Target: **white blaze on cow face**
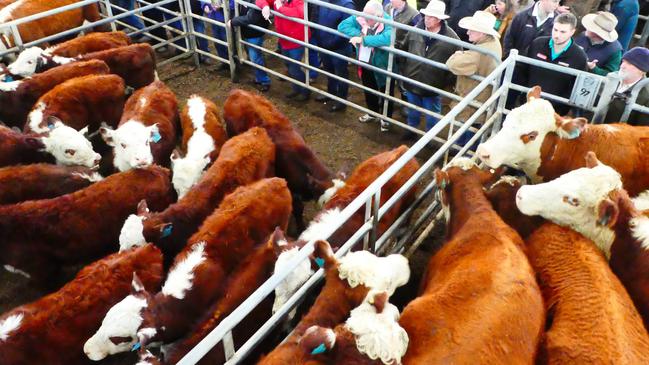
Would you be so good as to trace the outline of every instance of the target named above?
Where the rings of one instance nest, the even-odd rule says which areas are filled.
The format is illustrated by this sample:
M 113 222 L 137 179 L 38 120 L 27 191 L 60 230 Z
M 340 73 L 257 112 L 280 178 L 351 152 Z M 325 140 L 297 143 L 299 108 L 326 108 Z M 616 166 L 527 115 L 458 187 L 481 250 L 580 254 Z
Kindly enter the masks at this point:
M 165 282 L 162 288 L 162 293 L 168 296 L 172 296 L 178 299 L 183 299 L 187 290 L 191 289 L 194 276 L 194 269 L 206 260 L 205 251 L 206 242 L 197 242 L 192 248 L 190 252 L 182 261 L 178 263 L 171 269 Z
M 137 332 L 143 321 L 141 313 L 147 306 L 147 300 L 133 295 L 129 295 L 110 309 L 105 316 L 99 329 L 84 345 L 84 351 L 88 358 L 94 361 L 103 360 L 106 356 L 122 352 L 130 351 L 132 347 L 137 341 Z
M 275 290 L 275 297 L 272 310 L 273 315 L 278 311 L 313 273 L 309 259 L 305 259 L 297 265 L 297 267 L 292 270 L 290 274 L 283 279 L 278 285 Z M 275 264 L 274 272 L 282 271 L 293 258 L 298 255 L 299 247 L 294 247 L 281 253 L 278 257 Z M 289 313 L 288 319 L 291 320 L 295 314 L 295 309 Z M 280 241 L 277 245 L 282 246 L 286 245 L 286 241 Z
M 121 172 L 129 170 L 133 168 L 140 168 L 153 164 L 153 157 L 150 145 L 153 137 L 159 133 L 157 125 L 147 126 L 140 122 L 132 120 L 129 120 L 114 131 L 106 127 L 100 128 L 100 132 L 104 140 L 109 146 L 114 147 L 114 159 L 113 164 Z
M 379 359 L 385 364 L 400 364 L 402 358 L 407 351 L 409 340 L 407 332 L 399 325 L 398 320 L 400 316 L 399 310 L 392 303 L 386 303 L 381 313 L 377 313 L 377 310 L 371 302 L 375 293 L 371 290 L 362 304 L 351 311 L 350 316 L 345 323 L 345 327 L 351 331 L 354 335 L 357 349 L 362 353 L 366 355 L 373 360 Z
M 214 139 L 202 130 L 196 130 L 188 142 L 188 148 L 186 156 L 182 158 L 178 158 L 175 154 L 172 154 L 171 159 L 173 174 L 172 182 L 177 192 L 179 198 L 185 195 L 189 189 L 199 181 L 203 174 L 206 167 L 210 162 L 210 154 L 215 148 Z
M 88 128 L 86 127 L 79 131 L 57 121 L 41 139 L 45 147 L 45 151 L 53 155 L 58 165 L 83 166 L 93 168 L 98 168 L 101 156 L 93 150 L 92 143 L 84 136 L 87 132 Z
M 609 257 L 610 253 L 610 247 L 614 238 L 614 233 L 607 225 L 599 223 L 600 205 L 612 191 L 622 188 L 621 176 L 613 168 L 600 163 L 592 168 L 582 168 L 571 171 L 550 182 L 534 185 L 525 185 L 520 188 L 516 197 L 516 205 L 522 213 L 528 215 L 539 215 L 560 225 L 569 227 L 590 239 Z
M 343 180 L 339 179 L 333 179 L 332 181 L 333 185 L 324 192 L 320 197 L 317 202 L 319 207 L 324 207 L 325 204 L 336 194 L 338 190 L 345 186 L 345 182 Z
M 133 247 L 137 247 L 145 245 L 146 241 L 142 231 L 144 230 L 143 223 L 144 217 L 139 216 L 131 213 L 125 221 L 123 226 L 120 232 L 119 239 L 119 243 L 120 247 L 119 252 L 124 251 Z
M 21 52 L 13 63 L 9 64 L 7 68 L 11 74 L 16 75 L 23 77 L 27 77 L 31 76 L 36 73 L 39 61 L 41 59 L 43 51 L 40 47 L 30 47 Z
M 0 322 L 0 341 L 6 341 L 9 337 L 11 333 L 19 328 L 25 315 L 21 313 L 19 314 L 12 315 L 1 321 Z
M 410 271 L 408 263 L 408 259 L 401 255 L 395 254 L 384 257 L 379 257 L 367 251 L 357 251 L 348 254 L 340 260 L 338 268 L 340 279 L 346 280 L 352 289 L 358 285 L 363 285 L 371 289 L 381 291 L 385 291 L 391 296 L 397 288 L 407 283 L 410 275 Z
M 485 143 L 479 145 L 477 152 L 480 159 L 491 168 L 496 168 L 504 165 L 523 170 L 530 178 L 537 179 L 537 172 L 541 162 L 541 146 L 546 135 L 551 132 L 558 132 L 559 129 L 556 122 L 554 110 L 549 101 L 540 99 L 534 99 L 511 111 L 507 116 L 500 131 Z

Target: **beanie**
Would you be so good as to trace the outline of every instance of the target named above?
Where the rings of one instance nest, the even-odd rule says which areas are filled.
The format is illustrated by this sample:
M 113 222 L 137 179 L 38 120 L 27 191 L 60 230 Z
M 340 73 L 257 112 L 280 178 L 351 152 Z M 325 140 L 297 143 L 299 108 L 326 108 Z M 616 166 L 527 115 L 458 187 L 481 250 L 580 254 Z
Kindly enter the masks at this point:
M 628 51 L 623 55 L 623 59 L 630 63 L 645 73 L 649 72 L 649 49 L 642 47 L 634 47 Z

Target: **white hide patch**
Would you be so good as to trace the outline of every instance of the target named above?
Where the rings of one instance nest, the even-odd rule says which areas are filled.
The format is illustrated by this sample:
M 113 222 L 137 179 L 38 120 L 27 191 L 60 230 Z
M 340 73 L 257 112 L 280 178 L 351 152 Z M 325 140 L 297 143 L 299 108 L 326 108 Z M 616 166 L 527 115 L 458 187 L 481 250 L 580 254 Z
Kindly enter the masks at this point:
M 326 239 L 325 234 L 328 231 L 333 227 L 337 226 L 343 223 L 341 219 L 341 208 L 333 208 L 320 213 L 309 225 L 305 231 L 303 231 L 299 238 L 300 239 L 308 242 L 317 240 Z
M 39 58 L 41 57 L 43 50 L 38 47 L 30 47 L 21 52 L 18 56 L 15 61 L 8 65 L 7 68 L 11 74 L 16 75 L 23 77 L 28 77 L 36 73 Z
M 138 365 L 150 365 L 153 363 L 149 362 L 157 358 L 149 351 L 147 349 L 146 351 L 142 356 L 141 354 L 139 361 L 135 364 Z
M 114 157 L 113 164 L 120 172 L 124 172 L 133 168 L 144 167 L 153 164 L 153 157 L 150 146 L 151 135 L 153 126 L 146 126 L 141 122 L 133 120 L 129 120 L 117 129 L 113 131 L 108 132 L 114 141 L 110 145 L 114 147 Z
M 401 359 L 405 354 L 407 350 L 409 341 L 408 335 L 404 329 L 397 323 L 400 316 L 399 311 L 393 304 L 387 303 L 381 313 L 376 313 L 376 308 L 365 300 L 360 306 L 352 310 L 349 317 L 345 323 L 345 327 L 354 333 L 357 350 L 366 355 L 373 360 L 380 359 L 385 365 L 397 364 L 401 364 Z
M 76 59 L 74 58 L 70 58 L 58 56 L 53 56 L 52 58 L 53 62 L 57 64 L 58 65 L 63 65 L 76 61 Z
M 146 299 L 129 295 L 110 309 L 105 316 L 99 329 L 84 345 L 84 351 L 89 359 L 94 361 L 98 361 L 109 355 L 122 352 L 130 351 L 133 345 L 137 342 L 136 333 L 142 323 L 143 319 L 141 315 L 142 310 L 147 307 L 147 303 Z M 130 341 L 126 341 L 115 345 L 110 339 L 110 337 L 125 337 L 130 338 Z
M 275 290 L 275 299 L 273 304 L 272 313 L 276 313 L 290 298 L 313 273 L 309 259 L 305 259 L 296 267 L 278 284 Z M 277 259 L 274 268 L 274 272 L 282 271 L 293 258 L 299 254 L 299 247 L 295 247 L 281 253 Z M 289 315 L 289 319 L 290 321 L 293 317 L 295 313 L 293 310 Z M 278 245 L 282 246 L 280 241 Z M 284 246 L 286 243 L 284 240 Z
M 203 131 L 195 131 L 188 143 L 188 151 L 185 157 L 171 160 L 173 173 L 172 182 L 179 199 L 183 197 L 201 178 L 207 165 L 210 163 L 209 155 L 215 148 L 214 142 L 211 136 Z
M 196 95 L 192 95 L 188 100 L 187 104 L 188 106 L 188 113 L 193 125 L 195 130 L 204 129 L 206 112 L 206 106 L 202 99 Z
M 157 329 L 150 327 L 140 329 L 137 333 L 138 341 L 142 342 L 147 339 L 153 338 L 157 333 Z
M 4 341 L 8 339 L 11 332 L 12 332 L 19 328 L 22 322 L 24 316 L 21 312 L 20 314 L 16 314 L 8 317 L 4 320 L 0 322 L 0 341 Z
M 618 127 L 607 124 L 603 124 L 601 125 L 604 130 L 609 133 L 615 133 L 619 131 L 619 129 Z
M 43 133 L 49 131 L 48 125 L 42 126 L 43 119 L 43 113 L 47 105 L 43 102 L 39 102 L 31 111 L 28 116 L 28 124 L 31 130 L 36 133 Z
M 571 171 L 550 182 L 534 185 L 526 185 L 521 187 L 517 194 L 516 202 L 517 206 L 522 213 L 528 215 L 539 215 L 560 225 L 567 226 L 589 238 L 603 251 L 606 256 L 610 258 L 610 248 L 614 239 L 614 232 L 606 226 L 597 224 L 599 203 L 606 199 L 611 191 L 622 188 L 621 176 L 613 169 L 601 163 L 593 168 L 582 168 Z
M 45 151 L 53 155 L 58 165 L 83 166 L 93 168 L 97 167 L 101 156 L 93 150 L 92 143 L 84 136 L 83 131 L 78 131 L 64 124 L 57 122 L 49 132 L 49 134 L 40 138 L 45 146 Z
M 19 0 L 1 9 L 0 10 L 0 23 L 2 23 L 6 22 L 10 19 L 11 19 L 13 11 L 24 3 L 27 0 Z
M 526 184 L 525 178 L 516 176 L 505 175 L 505 176 L 500 177 L 499 180 L 494 183 L 490 186 L 488 190 L 490 190 L 497 186 L 501 184 L 507 184 L 511 186 L 516 186 L 517 182 L 521 186 Z
M 346 280 L 352 289 L 358 285 L 363 285 L 371 289 L 388 292 L 391 296 L 397 288 L 407 283 L 410 276 L 410 269 L 408 263 L 408 259 L 401 255 L 395 254 L 384 257 L 378 257 L 367 251 L 349 252 L 346 256 L 339 260 L 339 276 L 341 280 Z
M 205 254 L 205 247 L 206 243 L 203 241 L 194 244 L 189 254 L 185 256 L 185 258 L 171 269 L 165 282 L 162 288 L 162 293 L 165 295 L 172 296 L 178 299 L 183 299 L 186 291 L 192 287 L 192 281 L 194 277 L 194 269 L 206 259 Z
M 302 336 L 302 338 L 305 338 L 311 335 L 311 333 L 315 332 L 319 330 L 324 330 L 326 337 L 325 342 L 324 344 L 327 349 L 331 349 L 335 346 L 336 340 L 336 335 L 334 331 L 330 328 L 323 328 L 316 325 L 313 325 L 306 330 Z
M 641 210 L 648 210 L 649 208 L 649 191 L 643 191 L 636 197 L 632 199 L 633 202 L 636 209 Z
M 16 90 L 22 82 L 23 81 L 20 80 L 16 81 L 4 82 L 0 81 L 0 91 L 3 92 L 12 92 Z
M 13 266 L 9 265 L 4 265 L 4 268 L 8 271 L 15 274 L 21 275 L 29 279 L 31 277 L 28 273 Z
M 126 219 L 122 228 L 120 232 L 119 238 L 120 252 L 124 251 L 133 247 L 137 247 L 145 245 L 146 243 L 145 237 L 143 235 L 143 222 L 144 218 L 134 214 L 130 214 Z
M 640 216 L 634 218 L 630 220 L 630 225 L 632 234 L 635 239 L 639 241 L 641 246 L 646 250 L 649 250 L 649 217 L 644 216 Z
M 445 166 L 444 166 L 442 170 L 445 171 L 453 167 L 458 167 L 463 170 L 467 171 L 474 167 L 477 167 L 475 163 L 472 159 L 464 157 L 458 157 L 456 158 L 455 158 Z
M 103 176 L 96 172 L 94 172 L 90 174 L 82 173 L 72 173 L 72 175 L 77 176 L 88 181 L 93 182 L 97 182 L 103 180 Z
M 318 206 L 322 207 L 335 195 L 338 190 L 345 186 L 345 182 L 343 180 L 339 179 L 334 179 L 332 180 L 333 186 L 325 190 L 325 191 L 320 197 L 317 202 Z

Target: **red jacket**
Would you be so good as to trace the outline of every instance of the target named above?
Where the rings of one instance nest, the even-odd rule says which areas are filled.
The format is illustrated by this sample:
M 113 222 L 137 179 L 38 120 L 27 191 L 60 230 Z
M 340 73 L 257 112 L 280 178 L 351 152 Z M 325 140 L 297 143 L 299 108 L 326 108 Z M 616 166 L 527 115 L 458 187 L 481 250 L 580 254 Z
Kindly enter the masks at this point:
M 274 2 L 273 0 L 256 0 L 255 4 L 262 9 L 266 6 L 270 6 L 271 9 L 275 10 L 283 15 L 297 18 L 304 19 L 304 5 L 303 0 L 290 0 L 282 5 L 279 9 L 275 9 Z M 301 41 L 305 41 L 304 29 L 304 25 L 290 20 L 278 17 L 275 17 L 275 27 L 277 32 L 281 34 Z M 300 47 L 302 45 L 280 38 L 279 43 L 282 49 L 288 50 Z M 309 29 L 309 39 L 311 35 Z

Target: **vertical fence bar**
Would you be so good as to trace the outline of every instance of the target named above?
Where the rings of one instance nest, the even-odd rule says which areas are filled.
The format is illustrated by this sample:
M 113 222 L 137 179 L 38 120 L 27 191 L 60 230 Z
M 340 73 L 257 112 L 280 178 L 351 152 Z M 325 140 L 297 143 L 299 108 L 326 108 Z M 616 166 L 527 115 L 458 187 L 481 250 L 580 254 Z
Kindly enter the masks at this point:
M 113 16 L 112 7 L 110 1 L 111 0 L 103 0 L 104 5 L 106 13 L 106 15 L 108 18 L 112 18 Z M 116 31 L 116 25 L 114 21 L 110 23 L 111 30 L 114 31 L 112 32 Z
M 384 95 L 387 95 L 383 100 L 383 106 L 382 115 L 387 117 L 389 109 L 389 103 L 394 103 L 387 98 L 390 94 L 390 86 L 392 79 L 390 75 L 387 75 L 386 80 L 385 91 Z M 394 54 L 391 52 L 389 52 L 388 61 L 388 71 L 391 72 L 393 71 L 394 58 Z M 390 40 L 390 48 L 394 48 L 396 36 L 396 32 L 398 28 L 394 27 L 392 29 Z M 380 123 L 382 124 L 385 122 L 381 119 Z
M 243 47 L 241 43 L 242 36 L 241 35 L 241 31 L 240 27 L 236 32 L 233 27 L 231 30 L 235 44 L 237 53 L 237 61 L 240 65 L 242 59 L 245 57 Z M 235 5 L 234 9 L 235 13 L 234 17 L 237 17 L 241 15 L 239 9 L 239 3 L 235 0 Z M 255 9 L 249 8 L 245 11 L 252 11 Z
M 603 88 L 601 93 L 597 104 L 594 109 L 594 115 L 592 121 L 593 124 L 598 124 L 603 122 L 609 109 L 609 105 L 614 94 L 617 89 L 620 79 L 617 73 L 609 73 L 606 77 Z
M 372 213 L 372 198 L 370 195 L 367 200 L 365 204 L 365 211 L 364 222 L 368 222 L 370 218 Z M 370 234 L 368 231 L 363 237 L 363 250 L 368 250 L 369 248 L 370 238 Z
M 22 52 L 25 48 L 19 31 L 18 26 L 17 27 L 15 24 L 10 26 L 14 41 L 14 46 L 18 47 L 20 52 Z
M 231 18 L 230 13 L 229 4 L 230 6 L 230 0 L 222 0 L 225 2 L 223 6 L 224 18 L 224 26 L 226 34 L 227 45 L 228 53 L 228 57 L 230 72 L 230 77 L 232 82 L 234 82 L 236 78 L 235 71 L 234 53 L 235 47 L 234 48 L 235 36 L 234 38 L 232 27 L 228 27 L 227 25 Z M 235 3 L 235 9 L 237 6 L 236 1 Z M 216 26 L 215 24 L 211 26 Z
M 373 195 L 372 216 L 372 227 L 369 233 L 370 235 L 370 252 L 375 253 L 377 248 L 376 243 L 378 234 L 379 216 L 381 189 L 378 189 L 376 193 Z
M 186 30 L 185 35 L 186 45 L 190 54 L 192 52 L 195 65 L 198 67 L 200 63 L 199 59 L 199 55 L 196 51 L 197 47 L 197 42 L 195 34 L 195 30 L 193 24 L 194 19 L 192 15 L 193 15 L 191 8 L 190 0 L 183 0 L 179 2 L 181 13 L 183 20 L 181 23 Z
M 224 347 L 224 353 L 226 362 L 231 359 L 235 355 L 235 351 L 232 333 L 232 331 L 228 331 L 224 336 L 222 340 L 222 343 Z
M 304 18 L 305 22 L 304 27 L 304 42 L 308 45 L 310 40 L 309 33 L 308 21 L 309 17 L 308 10 L 309 9 L 308 4 L 309 4 L 308 0 L 304 0 Z M 309 61 L 310 60 L 309 55 L 310 50 L 308 46 L 304 46 L 305 50 L 304 55 L 304 61 L 306 64 L 310 64 Z M 305 82 L 308 87 L 310 84 L 310 70 L 307 68 L 305 68 Z
M 505 85 L 506 89 L 499 98 L 497 106 L 497 112 L 500 113 L 500 118 L 496 120 L 495 119 L 491 132 L 492 137 L 501 128 L 502 122 L 505 116 L 504 111 L 505 111 L 506 103 L 509 93 L 511 83 L 516 63 L 515 61 L 518 54 L 518 50 L 512 49 L 508 57 L 504 62 L 509 62 L 505 71 L 503 79 L 501 85 Z

